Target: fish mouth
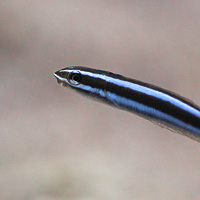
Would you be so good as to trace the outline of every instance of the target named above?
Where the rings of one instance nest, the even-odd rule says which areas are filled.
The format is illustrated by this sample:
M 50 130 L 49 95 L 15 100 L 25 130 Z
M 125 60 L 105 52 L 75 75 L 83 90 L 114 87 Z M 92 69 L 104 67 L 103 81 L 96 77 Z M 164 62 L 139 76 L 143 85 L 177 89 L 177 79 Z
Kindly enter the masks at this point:
M 68 83 L 67 83 L 65 78 L 62 78 L 61 74 L 62 75 L 60 71 L 58 71 L 54 73 L 55 78 L 56 77 L 58 84 L 63 85 L 61 86 L 67 87 L 68 85 Z
M 55 72 L 54 75 L 55 76 L 58 83 L 59 84 L 63 83 L 63 80 L 62 82 L 60 75 L 59 77 L 58 72 Z

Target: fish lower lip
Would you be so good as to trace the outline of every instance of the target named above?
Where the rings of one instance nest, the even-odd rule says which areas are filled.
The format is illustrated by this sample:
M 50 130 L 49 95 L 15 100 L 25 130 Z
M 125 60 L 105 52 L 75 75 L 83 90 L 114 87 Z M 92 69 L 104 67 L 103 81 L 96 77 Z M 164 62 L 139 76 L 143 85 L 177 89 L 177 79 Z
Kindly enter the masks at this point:
M 57 83 L 61 85 L 62 86 L 67 87 L 68 85 L 65 81 L 61 80 L 60 76 L 58 76 L 55 72 L 54 75 L 56 77 L 57 81 Z
M 62 82 L 60 79 L 60 78 L 55 72 L 54 75 L 56 77 L 58 84 L 61 84 Z
M 62 84 L 62 81 L 61 80 L 57 78 L 57 80 L 58 84 Z

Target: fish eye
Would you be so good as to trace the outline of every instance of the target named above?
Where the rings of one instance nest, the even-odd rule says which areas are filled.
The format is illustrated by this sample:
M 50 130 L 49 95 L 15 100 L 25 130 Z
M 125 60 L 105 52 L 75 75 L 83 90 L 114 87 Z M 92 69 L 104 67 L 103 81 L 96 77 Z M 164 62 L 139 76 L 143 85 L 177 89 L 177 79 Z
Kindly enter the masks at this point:
M 78 72 L 73 72 L 69 73 L 68 78 L 69 83 L 73 85 L 79 85 L 82 79 L 81 73 L 77 71 Z

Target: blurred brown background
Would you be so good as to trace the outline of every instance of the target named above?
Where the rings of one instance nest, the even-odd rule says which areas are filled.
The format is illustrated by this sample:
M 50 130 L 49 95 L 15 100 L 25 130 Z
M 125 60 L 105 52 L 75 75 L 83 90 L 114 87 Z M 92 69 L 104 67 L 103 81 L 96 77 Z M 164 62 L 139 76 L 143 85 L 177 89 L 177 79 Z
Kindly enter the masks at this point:
M 200 191 L 200 147 L 199 143 L 180 135 L 172 133 L 134 115 L 94 102 L 58 85 L 52 73 L 66 66 L 79 65 L 108 70 L 147 82 L 152 83 L 176 92 L 191 99 L 200 105 L 200 2 L 195 0 L 187 1 L 143 1 L 139 0 L 131 1 L 94 1 L 50 0 L 36 1 L 14 0 L 14 1 L 0 1 L 0 100 L 1 104 L 0 137 L 0 200 L 49 200 L 77 199 L 94 200 L 136 199 L 140 200 L 173 199 L 199 199 Z

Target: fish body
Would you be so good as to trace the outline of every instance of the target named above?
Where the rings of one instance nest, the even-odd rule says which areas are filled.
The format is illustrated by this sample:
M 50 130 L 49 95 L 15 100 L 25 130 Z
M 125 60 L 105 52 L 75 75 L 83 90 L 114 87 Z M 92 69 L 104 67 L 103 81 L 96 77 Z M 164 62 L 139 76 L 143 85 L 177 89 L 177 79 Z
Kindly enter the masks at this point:
M 80 93 L 92 98 L 103 102 L 119 109 L 128 111 L 144 118 L 160 126 L 189 137 L 197 141 L 200 141 L 200 107 L 195 104 L 191 101 L 175 93 L 157 86 L 117 74 L 102 70 L 78 66 L 72 66 L 60 70 L 54 73 L 59 83 L 66 87 L 70 87 Z

